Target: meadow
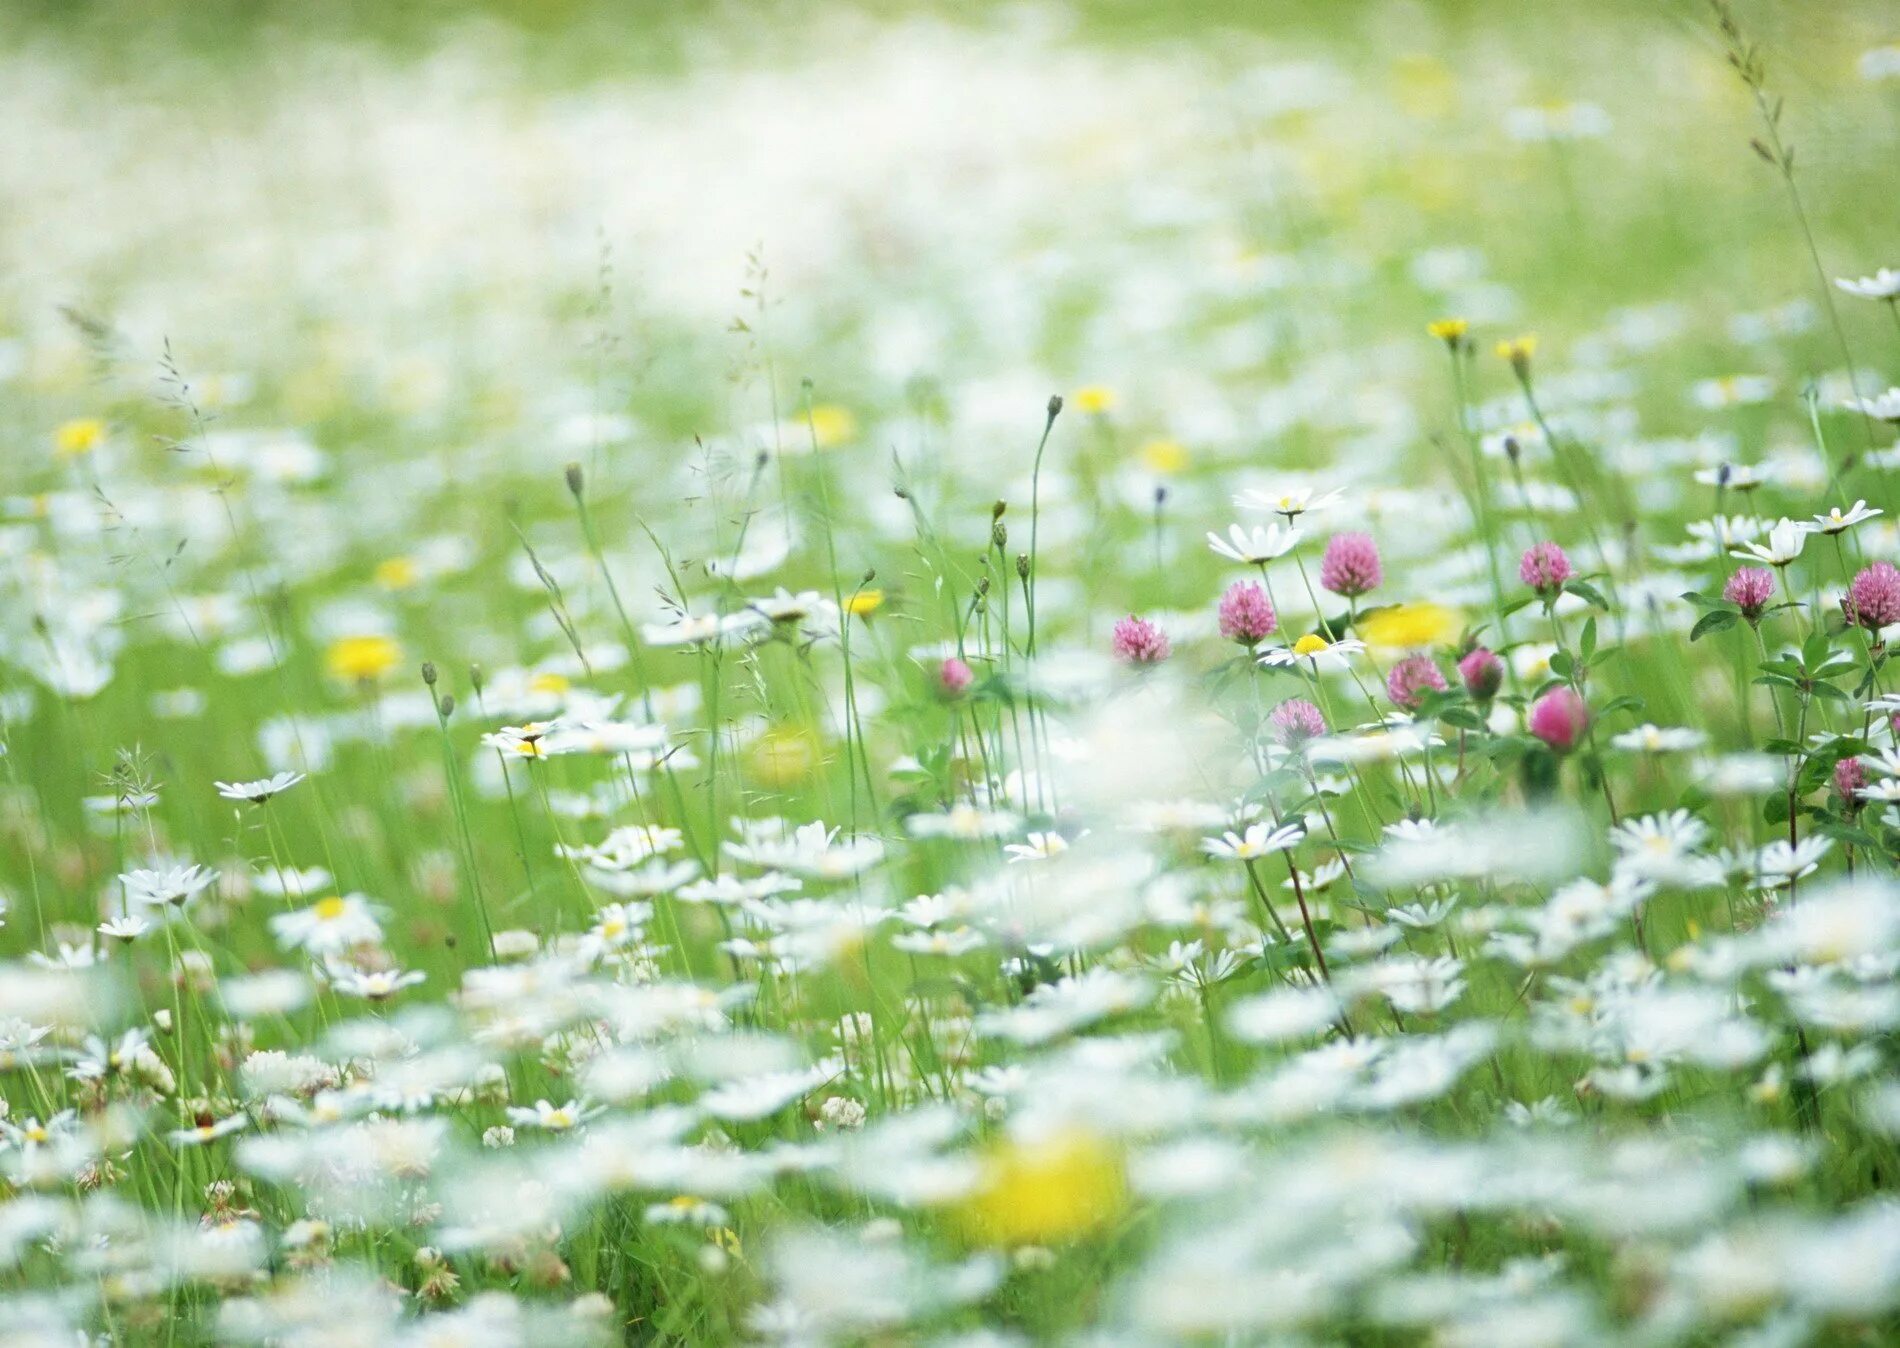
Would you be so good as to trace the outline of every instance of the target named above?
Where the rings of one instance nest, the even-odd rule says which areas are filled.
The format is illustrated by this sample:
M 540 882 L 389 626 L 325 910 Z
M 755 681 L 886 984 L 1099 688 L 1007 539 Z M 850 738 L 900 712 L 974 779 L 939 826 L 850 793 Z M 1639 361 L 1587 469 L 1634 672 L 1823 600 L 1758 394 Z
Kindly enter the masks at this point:
M 633 6 L 590 0 L 392 6 L 15 4 L 0 74 L 0 1343 L 533 1348 L 534 1344 L 1319 1345 L 1870 1344 L 1900 1340 L 1900 688 L 1886 662 L 1900 621 L 1899 23 L 1890 5 L 1781 3 Z

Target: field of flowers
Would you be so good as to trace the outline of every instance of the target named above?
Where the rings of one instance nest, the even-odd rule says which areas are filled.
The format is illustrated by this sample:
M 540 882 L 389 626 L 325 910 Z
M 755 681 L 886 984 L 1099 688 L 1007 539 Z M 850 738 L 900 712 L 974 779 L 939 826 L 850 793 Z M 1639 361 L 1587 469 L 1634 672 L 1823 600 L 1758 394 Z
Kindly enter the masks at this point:
M 1198 14 L 1121 6 L 711 10 L 634 19 L 613 4 L 395 6 L 17 6 L 0 78 L 0 1344 L 777 1344 L 1788 1345 L 1900 1339 L 1900 685 L 1886 659 L 1900 620 L 1899 15 L 1886 3 L 1333 4 Z

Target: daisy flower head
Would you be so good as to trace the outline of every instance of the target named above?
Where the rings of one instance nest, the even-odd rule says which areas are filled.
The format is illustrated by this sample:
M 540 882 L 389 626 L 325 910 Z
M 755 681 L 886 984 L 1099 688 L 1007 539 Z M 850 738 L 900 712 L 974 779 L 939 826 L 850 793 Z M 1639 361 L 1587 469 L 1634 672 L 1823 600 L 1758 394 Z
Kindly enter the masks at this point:
M 1254 581 L 1240 581 L 1230 586 L 1219 602 L 1217 618 L 1221 636 L 1251 649 L 1277 628 L 1277 615 L 1263 588 Z
M 1653 754 L 1692 751 L 1706 744 L 1707 736 L 1701 731 L 1686 727 L 1660 727 L 1652 723 L 1648 723 L 1616 735 L 1611 742 L 1614 747 L 1629 751 Z
M 153 930 L 152 924 L 142 917 L 128 913 L 100 923 L 96 930 L 105 938 L 130 943 L 139 939 Z
M 271 931 L 283 948 L 318 956 L 339 954 L 356 946 L 377 944 L 382 936 L 381 926 L 373 908 L 361 894 L 329 897 L 302 909 L 273 916 L 270 920 Z
M 1840 534 L 1857 525 L 1885 513 L 1879 508 L 1869 507 L 1864 499 L 1857 499 L 1851 508 L 1844 510 L 1838 506 L 1830 508 L 1827 513 L 1814 516 L 1813 520 L 1816 531 L 1829 535 Z
M 1305 837 L 1305 828 L 1297 824 L 1274 826 L 1264 822 L 1257 822 L 1247 826 L 1243 834 L 1228 829 L 1220 838 L 1205 838 L 1202 843 L 1202 851 L 1212 857 L 1224 860 L 1251 861 L 1277 852 L 1288 851 Z
M 1234 497 L 1234 504 L 1242 508 L 1281 515 L 1290 523 L 1302 514 L 1319 511 L 1336 504 L 1344 494 L 1338 489 L 1322 493 L 1311 487 L 1297 487 L 1275 492 L 1248 490 Z
M 1355 598 L 1377 588 L 1383 579 L 1382 564 L 1376 544 L 1370 535 L 1360 532 L 1348 532 L 1335 535 L 1329 539 L 1323 555 L 1320 570 L 1320 585 L 1329 592 L 1348 598 Z
M 220 796 L 229 800 L 260 805 L 304 780 L 306 774 L 295 771 L 280 771 L 267 778 L 247 781 L 213 783 Z
M 533 722 L 518 726 L 509 726 L 483 735 L 481 743 L 506 757 L 538 758 L 546 755 L 545 741 L 554 726 L 553 722 Z
M 1797 522 L 1784 517 L 1769 528 L 1766 542 L 1744 541 L 1739 549 L 1731 549 L 1731 555 L 1745 559 L 1759 560 L 1777 568 L 1786 567 L 1799 558 L 1810 533 L 1814 532 L 1814 526 L 1806 521 Z
M 1221 557 L 1245 565 L 1259 565 L 1278 559 L 1292 550 L 1303 537 L 1303 531 L 1274 521 L 1264 526 L 1246 527 L 1238 523 L 1231 525 L 1225 537 L 1210 531 L 1207 536 L 1211 550 Z
M 1870 275 L 1857 278 L 1836 278 L 1835 284 L 1841 291 L 1858 297 L 1893 302 L 1900 299 L 1900 270 L 1882 267 Z
M 1316 633 L 1308 633 L 1287 647 L 1278 647 L 1261 655 L 1259 663 L 1272 667 L 1295 666 L 1303 663 L 1314 672 L 1334 672 L 1348 669 L 1352 655 L 1365 649 L 1364 642 L 1350 638 L 1332 641 Z
M 1892 424 L 1900 424 L 1900 388 L 1890 388 L 1871 397 L 1852 396 L 1843 401 L 1848 410 L 1858 411 L 1871 418 Z
M 571 1131 L 603 1112 L 604 1106 L 591 1106 L 573 1099 L 557 1107 L 544 1098 L 537 1100 L 533 1108 L 508 1106 L 507 1114 L 512 1124 L 558 1133 Z
M 1004 851 L 1012 863 L 1043 860 L 1059 855 L 1069 849 L 1070 842 L 1058 832 L 1029 832 L 1022 843 L 1005 844 Z
M 196 864 L 184 865 L 176 864 L 152 869 L 138 869 L 121 874 L 119 878 L 130 900 L 148 906 L 162 908 L 181 908 L 219 878 L 219 873 Z
M 326 968 L 325 975 L 332 989 L 342 995 L 358 997 L 373 1003 L 387 1001 L 406 988 L 417 986 L 426 981 L 426 974 L 418 970 L 387 969 L 383 970 L 361 970 L 348 966 L 331 965 Z
M 1570 562 L 1562 547 L 1553 541 L 1543 541 L 1535 544 L 1524 553 L 1520 562 L 1520 580 L 1542 598 L 1549 599 L 1557 595 L 1574 573 Z
M 1171 653 L 1171 642 L 1164 632 L 1150 620 L 1132 614 L 1115 623 L 1111 640 L 1114 655 L 1125 662 L 1137 665 L 1153 665 L 1166 660 Z

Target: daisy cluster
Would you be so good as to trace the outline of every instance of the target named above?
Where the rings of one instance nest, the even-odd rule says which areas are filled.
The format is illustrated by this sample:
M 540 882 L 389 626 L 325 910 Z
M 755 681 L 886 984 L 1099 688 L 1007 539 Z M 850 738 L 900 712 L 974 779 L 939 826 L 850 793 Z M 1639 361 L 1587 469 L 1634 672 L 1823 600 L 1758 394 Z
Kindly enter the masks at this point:
M 1845 25 L 1786 38 L 1831 80 L 1789 82 L 1866 139 L 1812 180 L 1796 167 L 1772 65 L 1723 4 L 1693 37 L 1633 15 L 1499 24 L 1467 75 L 1432 18 L 1377 64 L 1343 33 L 1098 52 L 1039 10 L 997 28 L 875 24 L 789 72 L 723 49 L 621 88 L 488 95 L 520 50 L 483 27 L 425 56 L 352 53 L 359 138 L 336 139 L 334 50 L 288 37 L 214 156 L 152 144 L 177 112 L 94 106 L 77 37 L 0 57 L 0 109 L 46 136 L 31 168 L 96 171 L 104 210 L 42 191 L 0 226 L 0 256 L 38 261 L 0 300 L 0 388 L 10 404 L 0 570 L 0 1342 L 337 1345 L 676 1343 L 1689 1345 L 1883 1342 L 1900 1332 L 1900 688 L 1888 659 L 1900 625 L 1900 280 L 1855 205 L 1898 59 Z M 1655 238 L 1668 192 L 1680 263 L 1584 283 L 1584 263 Z M 1767 261 L 1759 300 L 1683 261 L 1705 232 Z M 1816 279 L 1786 265 L 1795 242 L 1867 264 Z M 1752 136 L 1767 189 L 1705 168 Z M 158 91 L 199 76 L 183 55 L 140 76 Z M 1449 188 L 1513 183 L 1507 215 Z M 747 250 L 769 213 L 790 258 Z M 741 151 L 731 126 L 790 126 Z

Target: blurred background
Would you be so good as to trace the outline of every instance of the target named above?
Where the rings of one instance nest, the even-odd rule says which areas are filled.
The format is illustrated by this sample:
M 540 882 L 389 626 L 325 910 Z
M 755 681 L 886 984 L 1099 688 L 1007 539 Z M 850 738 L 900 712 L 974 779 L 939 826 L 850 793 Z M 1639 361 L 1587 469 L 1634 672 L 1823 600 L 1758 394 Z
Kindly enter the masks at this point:
M 1768 303 L 1796 292 L 1805 262 L 1774 175 L 1748 151 L 1754 114 L 1699 3 L 1261 3 L 1006 5 L 645 4 L 563 0 L 375 4 L 10 0 L 1 77 L 0 333 L 15 341 L 9 360 L 61 365 L 86 345 L 61 309 L 102 317 L 145 352 L 169 335 L 199 369 L 234 365 L 314 405 L 337 378 L 374 381 L 396 405 L 424 405 L 473 379 L 495 404 L 560 402 L 538 377 L 600 293 L 604 265 L 640 327 L 627 330 L 641 362 L 729 361 L 727 328 L 762 257 L 783 350 L 811 373 L 885 386 L 1012 372 L 1038 379 L 1190 379 L 1212 360 L 1244 367 L 1284 340 L 1336 351 L 1379 337 L 1406 340 L 1441 309 L 1552 332 L 1637 301 Z M 1764 46 L 1828 250 L 1865 265 L 1886 261 L 1900 79 L 1884 78 L 1878 49 L 1900 37 L 1891 4 L 1745 5 L 1742 14 Z M 1170 353 L 1220 327 L 1187 371 Z

